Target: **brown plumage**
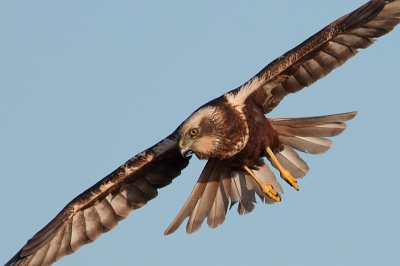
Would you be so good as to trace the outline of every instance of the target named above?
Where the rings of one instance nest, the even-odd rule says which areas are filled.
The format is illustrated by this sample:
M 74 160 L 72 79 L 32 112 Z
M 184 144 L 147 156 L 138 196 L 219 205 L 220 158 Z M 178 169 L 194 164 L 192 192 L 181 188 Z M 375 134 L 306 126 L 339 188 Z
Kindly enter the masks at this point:
M 390 32 L 400 21 L 400 0 L 391 1 L 373 0 L 354 11 L 330 24 L 298 46 L 273 61 L 246 83 L 199 108 L 170 135 L 155 145 L 133 157 L 117 169 L 71 201 L 53 220 L 31 238 L 27 243 L 6 265 L 49 265 L 62 257 L 78 250 L 82 245 L 93 242 L 103 233 L 112 229 L 133 210 L 142 207 L 150 200 L 157 196 L 158 189 L 170 184 L 188 164 L 190 157 L 181 156 L 191 152 L 201 159 L 207 159 L 208 161 L 187 201 L 164 234 L 169 234 L 175 231 L 188 216 L 189 218 L 186 230 L 191 233 L 199 229 L 206 217 L 209 226 L 213 228 L 223 223 L 228 208 L 237 202 L 239 215 L 253 211 L 256 193 L 264 203 L 275 203 L 260 187 L 243 167 L 248 166 L 260 180 L 269 183 L 277 191 L 282 193 L 283 189 L 263 158 L 270 160 L 271 156 L 266 153 L 266 148 L 270 147 L 279 163 L 296 178 L 302 178 L 308 171 L 308 166 L 298 155 L 296 150 L 313 154 L 323 153 L 331 147 L 332 142 L 325 138 L 340 134 L 347 127 L 344 122 L 353 118 L 357 112 L 317 117 L 297 118 L 267 119 L 264 115 L 272 111 L 287 94 L 296 92 L 320 79 L 355 55 L 358 49 L 367 47 L 373 43 L 373 39 Z

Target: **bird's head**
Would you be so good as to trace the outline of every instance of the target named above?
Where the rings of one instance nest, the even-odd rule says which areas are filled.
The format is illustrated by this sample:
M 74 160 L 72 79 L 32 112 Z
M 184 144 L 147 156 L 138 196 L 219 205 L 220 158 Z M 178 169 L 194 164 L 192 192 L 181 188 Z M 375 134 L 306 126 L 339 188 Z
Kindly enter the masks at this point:
M 182 156 L 186 157 L 193 153 L 200 159 L 206 159 L 215 158 L 218 147 L 221 137 L 221 132 L 218 121 L 218 115 L 216 111 L 216 107 L 210 106 L 206 106 L 196 111 L 182 124 L 180 132 L 179 142 L 179 146 Z

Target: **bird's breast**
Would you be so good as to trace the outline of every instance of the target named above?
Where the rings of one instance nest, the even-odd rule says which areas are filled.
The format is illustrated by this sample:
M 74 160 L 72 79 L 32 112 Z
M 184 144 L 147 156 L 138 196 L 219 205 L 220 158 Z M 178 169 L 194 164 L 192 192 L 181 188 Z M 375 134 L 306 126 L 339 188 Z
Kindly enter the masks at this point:
M 241 150 L 232 156 L 223 160 L 223 163 L 234 170 L 240 170 L 245 165 L 251 168 L 260 166 L 264 163 L 261 158 L 267 155 L 266 148 L 269 147 L 274 151 L 278 151 L 280 148 L 280 143 L 278 138 L 278 134 L 273 128 L 262 112 L 254 108 L 247 108 L 244 113 L 248 130 L 248 137 L 247 142 Z

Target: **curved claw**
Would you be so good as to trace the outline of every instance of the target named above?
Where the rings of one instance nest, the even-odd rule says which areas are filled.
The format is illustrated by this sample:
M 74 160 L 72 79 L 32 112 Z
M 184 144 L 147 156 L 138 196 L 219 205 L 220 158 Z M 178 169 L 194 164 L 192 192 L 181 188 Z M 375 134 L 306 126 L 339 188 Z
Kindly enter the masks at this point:
M 266 182 L 262 182 L 247 166 L 243 166 L 243 168 L 246 172 L 250 174 L 250 175 L 257 183 L 260 187 L 263 193 L 264 193 L 269 197 L 275 201 L 278 202 L 282 201 L 281 200 L 279 193 L 275 190 L 271 184 L 272 183 Z
M 262 182 L 260 186 L 261 190 L 272 199 L 277 202 L 280 202 L 281 200 L 279 193 L 277 192 L 269 182 Z
M 299 191 L 299 188 L 297 184 L 297 180 L 292 176 L 290 172 L 283 168 L 280 171 L 280 175 L 282 179 L 283 179 L 290 185 L 298 191 Z

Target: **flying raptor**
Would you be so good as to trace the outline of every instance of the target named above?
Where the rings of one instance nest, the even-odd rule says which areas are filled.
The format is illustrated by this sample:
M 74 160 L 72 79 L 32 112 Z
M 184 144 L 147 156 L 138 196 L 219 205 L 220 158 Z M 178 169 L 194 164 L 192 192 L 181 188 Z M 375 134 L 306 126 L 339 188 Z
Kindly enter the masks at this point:
M 102 233 L 110 231 L 133 210 L 138 209 L 157 196 L 159 188 L 169 185 L 188 165 L 192 155 L 207 162 L 189 198 L 165 232 L 170 235 L 188 218 L 186 229 L 188 233 L 196 232 L 206 218 L 209 227 L 214 228 L 223 223 L 229 207 L 237 203 L 237 210 L 241 215 L 253 211 L 256 195 L 265 203 L 280 202 L 283 189 L 268 164 L 277 169 L 281 178 L 298 191 L 297 179 L 304 177 L 309 170 L 307 164 L 298 156 L 297 151 L 315 154 L 326 152 L 333 143 L 327 138 L 340 134 L 346 127 L 345 122 L 355 117 L 356 112 L 314 117 L 294 118 L 266 118 L 265 114 L 271 112 L 286 95 L 296 92 L 324 77 L 356 54 L 358 49 L 364 49 L 374 43 L 374 39 L 390 32 L 400 21 L 400 0 L 389 1 L 372 0 L 354 11 L 333 22 L 291 50 L 274 60 L 244 84 L 203 105 L 194 112 L 168 136 L 153 146 L 133 157 L 68 203 L 46 226 L 34 235 L 6 265 L 50 265 L 64 256 L 75 252 L 82 246 L 96 240 Z

